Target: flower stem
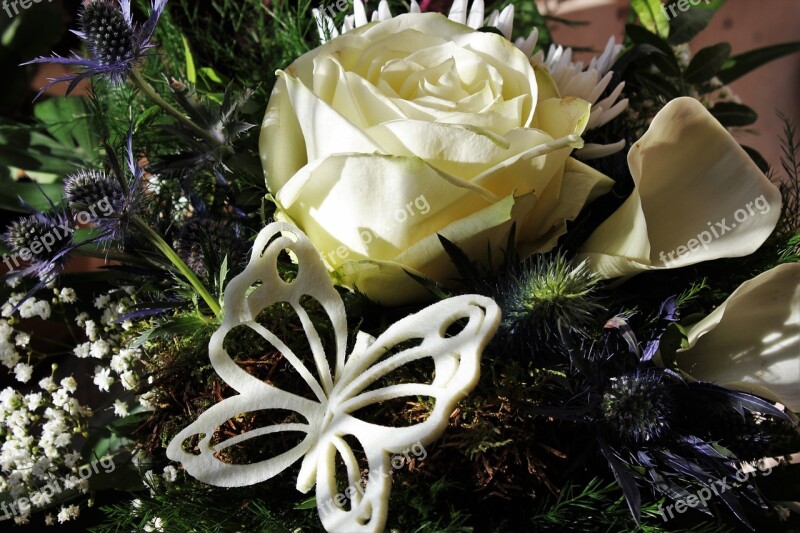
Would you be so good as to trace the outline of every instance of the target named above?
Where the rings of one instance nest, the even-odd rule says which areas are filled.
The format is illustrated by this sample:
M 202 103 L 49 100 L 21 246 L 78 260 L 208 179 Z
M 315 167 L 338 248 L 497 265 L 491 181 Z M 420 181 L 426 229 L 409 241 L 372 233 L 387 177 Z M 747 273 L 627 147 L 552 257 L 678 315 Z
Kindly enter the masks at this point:
M 133 69 L 130 76 L 135 86 L 139 88 L 146 96 L 179 121 L 191 129 L 194 133 L 210 142 L 213 145 L 219 145 L 220 141 L 212 136 L 209 132 L 199 126 L 179 110 L 161 97 L 155 90 L 150 83 L 146 81 L 138 69 Z
M 166 241 L 143 220 L 139 217 L 133 217 L 132 221 L 145 235 L 148 239 L 183 275 L 189 282 L 196 291 L 203 299 L 216 316 L 221 316 L 222 312 L 219 302 L 215 300 L 195 274 L 178 255 Z

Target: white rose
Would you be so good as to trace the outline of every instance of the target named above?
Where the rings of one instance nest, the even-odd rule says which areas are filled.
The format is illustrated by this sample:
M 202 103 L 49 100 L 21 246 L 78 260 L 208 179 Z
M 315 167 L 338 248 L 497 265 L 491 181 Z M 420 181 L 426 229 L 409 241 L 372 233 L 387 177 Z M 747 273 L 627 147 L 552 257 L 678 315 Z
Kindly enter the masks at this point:
M 295 223 L 309 236 L 341 283 L 354 287 L 384 304 L 399 304 L 423 298 L 426 292 L 405 271 L 443 282 L 454 275 L 454 269 L 438 239 L 437 233 L 454 242 L 475 260 L 501 259 L 513 224 L 519 251 L 524 254 L 551 249 L 585 204 L 611 188 L 611 180 L 569 156 L 589 120 L 590 104 L 577 98 L 561 98 L 549 75 L 500 35 L 477 31 L 439 15 L 413 13 L 357 28 L 300 57 L 278 76 L 262 126 L 260 149 L 268 187 L 278 206 L 277 217 Z

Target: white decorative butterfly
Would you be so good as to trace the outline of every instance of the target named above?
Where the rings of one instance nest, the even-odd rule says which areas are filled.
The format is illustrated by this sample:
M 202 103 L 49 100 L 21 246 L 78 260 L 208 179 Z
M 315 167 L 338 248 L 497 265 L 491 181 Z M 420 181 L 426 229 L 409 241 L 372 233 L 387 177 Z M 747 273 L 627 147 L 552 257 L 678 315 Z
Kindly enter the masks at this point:
M 390 454 L 402 452 L 414 444 L 427 445 L 441 436 L 457 403 L 478 383 L 480 355 L 498 327 L 501 311 L 492 299 L 477 295 L 464 295 L 441 301 L 393 324 L 378 339 L 359 331 L 351 354 L 346 357 L 348 331 L 344 306 L 314 246 L 298 228 L 278 221 L 267 226 L 257 238 L 249 265 L 225 289 L 225 320 L 209 342 L 210 360 L 218 375 L 240 394 L 225 399 L 208 409 L 171 441 L 166 452 L 170 459 L 181 463 L 189 474 L 206 483 L 226 487 L 250 485 L 270 479 L 303 458 L 296 486 L 304 494 L 316 484 L 316 501 L 323 525 L 328 532 L 382 532 L 386 521 L 390 488 Z M 223 348 L 224 339 L 236 326 L 248 326 L 281 353 L 308 385 L 316 401 L 265 383 L 239 367 Z M 352 415 L 355 411 L 390 399 L 423 396 L 436 400 L 427 420 L 408 427 L 394 428 L 366 422 Z M 300 320 L 313 356 L 316 376 L 282 340 L 255 320 L 266 307 L 282 303 L 291 305 Z M 257 437 L 285 432 L 299 432 L 306 435 L 297 446 L 266 460 L 252 464 L 230 464 L 219 459 L 219 451 Z M 266 410 L 288 410 L 305 419 L 305 423 L 281 423 L 254 429 L 214 444 L 210 441 L 219 427 L 240 414 Z M 337 492 L 336 463 L 337 453 L 346 467 L 348 487 L 362 482 L 358 459 L 344 437 L 357 439 L 367 458 L 370 471 L 385 474 L 370 476 L 366 489 L 353 494 L 349 509 L 330 503 Z M 417 363 L 431 357 L 435 371 L 429 383 L 399 383 L 368 390 L 371 385 L 401 366 Z M 300 299 L 314 298 L 326 312 L 335 332 L 335 352 L 333 373 L 321 339 Z M 293 253 L 299 266 L 296 278 L 289 283 L 280 278 L 277 268 L 278 255 L 285 250 Z M 194 450 L 183 443 L 194 436 L 199 442 Z M 457 333 L 447 336 L 453 328 L 461 328 Z

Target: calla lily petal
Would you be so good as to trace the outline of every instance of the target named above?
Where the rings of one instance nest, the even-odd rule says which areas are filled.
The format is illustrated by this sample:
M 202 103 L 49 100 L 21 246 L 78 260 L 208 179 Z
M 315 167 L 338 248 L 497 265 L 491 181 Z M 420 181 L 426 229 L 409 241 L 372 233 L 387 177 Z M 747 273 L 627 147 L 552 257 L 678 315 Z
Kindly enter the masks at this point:
M 689 348 L 677 353 L 677 361 L 680 368 L 696 379 L 715 382 L 719 385 L 752 393 L 781 403 L 794 411 L 800 411 L 800 264 L 785 264 L 768 271 L 743 284 L 721 305 L 705 318 L 687 331 Z
M 746 256 L 756 251 L 772 232 L 780 216 L 781 206 L 780 192 L 763 174 L 725 128 L 697 101 L 691 98 L 679 98 L 669 103 L 657 114 L 647 132 L 630 150 L 628 161 L 636 187 L 626 202 L 593 233 L 584 245 L 581 259 L 588 259 L 592 269 L 606 278 L 636 274 L 641 271 L 681 267 L 713 259 Z

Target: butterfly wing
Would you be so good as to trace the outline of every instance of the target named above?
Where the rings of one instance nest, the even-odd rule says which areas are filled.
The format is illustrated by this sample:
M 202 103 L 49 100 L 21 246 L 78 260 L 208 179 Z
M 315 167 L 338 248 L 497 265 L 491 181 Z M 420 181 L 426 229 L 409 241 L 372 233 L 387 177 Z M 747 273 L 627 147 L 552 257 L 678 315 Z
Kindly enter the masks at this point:
M 343 302 L 333 286 L 318 254 L 305 235 L 292 225 L 274 222 L 262 230 L 256 240 L 250 262 L 243 272 L 230 281 L 225 292 L 225 320 L 209 341 L 209 356 L 215 371 L 239 394 L 223 400 L 204 412 L 191 424 L 174 437 L 167 449 L 168 458 L 181 463 L 189 474 L 204 482 L 220 486 L 244 486 L 269 479 L 302 457 L 316 443 L 323 420 L 328 396 L 332 390 L 334 379 L 343 372 L 346 347 L 347 329 Z M 264 382 L 241 368 L 226 350 L 226 338 L 239 335 L 242 327 L 257 335 L 274 351 L 281 354 L 307 385 L 316 401 L 285 391 Z M 290 305 L 306 337 L 312 365 L 307 366 L 299 354 L 258 321 L 259 313 L 276 304 Z M 232 464 L 234 447 L 262 437 L 293 442 L 297 440 L 285 438 L 288 433 L 306 434 L 299 442 L 273 457 L 247 465 Z M 327 315 L 334 337 L 333 374 L 321 337 L 303 304 L 310 297 Z M 285 251 L 294 256 L 298 266 L 297 275 L 290 282 L 282 279 L 277 268 L 278 256 Z M 269 419 L 270 423 L 251 429 L 238 422 Z M 231 426 L 239 431 L 229 435 Z
M 259 391 L 253 390 L 227 398 L 206 410 L 192 423 L 176 435 L 167 447 L 167 458 L 182 464 L 187 473 L 199 480 L 212 485 L 224 487 L 246 486 L 270 479 L 290 466 L 305 455 L 318 439 L 318 428 L 324 414 L 324 409 L 320 404 L 261 383 L 262 387 Z M 306 434 L 298 444 L 295 439 L 288 438 L 296 444 L 289 449 L 268 459 L 248 464 L 236 464 L 230 461 L 231 456 L 229 448 L 263 437 L 287 439 L 286 434 L 298 433 Z M 224 436 L 227 425 L 251 416 L 257 416 L 263 412 L 297 420 L 295 421 L 269 424 L 214 441 L 214 437 Z
M 449 299 L 432 305 L 394 324 L 375 340 L 363 337 L 346 364 L 342 378 L 337 382 L 329 402 L 326 417 L 330 421 L 320 438 L 320 444 L 308 452 L 304 462 L 314 461 L 316 465 L 317 505 L 323 524 L 328 531 L 381 532 L 385 524 L 391 480 L 390 454 L 406 452 L 412 445 L 427 445 L 441 436 L 457 403 L 478 383 L 481 353 L 499 326 L 500 310 L 492 299 L 475 295 L 466 295 Z M 359 410 L 398 398 L 419 396 L 433 400 L 434 406 L 424 421 L 407 427 L 389 427 L 364 421 L 356 415 Z M 380 384 L 394 372 L 408 365 L 419 365 L 425 358 L 433 361 L 433 376 L 424 382 Z M 345 465 L 347 472 L 347 486 L 353 488 L 348 510 L 343 507 L 337 489 L 341 486 L 336 475 L 337 457 Z M 357 490 L 364 485 L 355 454 L 345 439 L 349 436 L 354 437 L 364 451 L 369 468 L 368 481 L 364 490 Z
M 334 380 L 343 370 L 347 339 L 347 324 L 343 302 L 334 287 L 318 253 L 306 236 L 298 229 L 290 224 L 276 222 L 270 224 L 260 232 L 255 242 L 250 262 L 243 272 L 230 281 L 225 291 L 225 314 L 223 324 L 210 340 L 209 349 L 212 364 L 217 372 L 227 383 L 240 392 L 249 385 L 262 382 L 242 369 L 229 356 L 222 343 L 230 331 L 241 325 L 249 326 L 278 350 L 304 379 L 320 402 L 324 402 L 332 389 Z M 256 321 L 258 314 L 274 304 L 289 304 L 300 321 L 309 345 L 318 379 L 312 373 L 298 355 L 274 334 Z M 320 305 L 330 321 L 335 338 L 333 376 L 320 335 L 303 304 L 305 298 L 310 298 Z M 295 278 L 290 283 L 281 278 L 277 264 L 279 255 L 285 251 L 295 258 L 298 270 Z

